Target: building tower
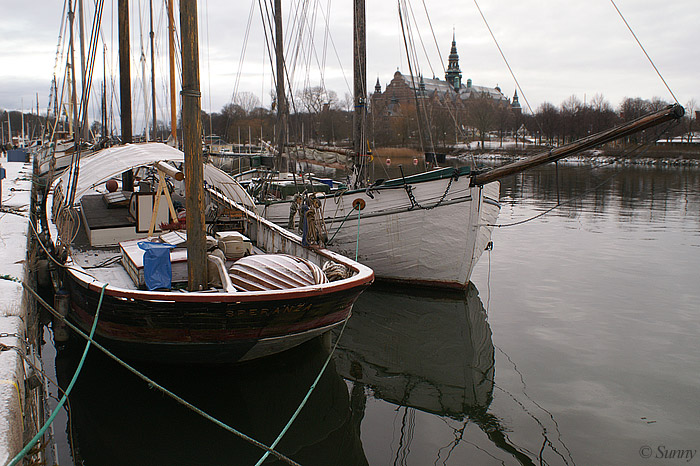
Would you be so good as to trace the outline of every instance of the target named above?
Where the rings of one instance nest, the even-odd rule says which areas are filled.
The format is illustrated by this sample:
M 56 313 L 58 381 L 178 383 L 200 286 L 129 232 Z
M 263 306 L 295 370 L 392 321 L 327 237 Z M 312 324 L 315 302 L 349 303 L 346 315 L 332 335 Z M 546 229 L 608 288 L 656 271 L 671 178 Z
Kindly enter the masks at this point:
M 462 74 L 459 68 L 459 58 L 456 47 L 455 34 L 453 30 L 453 39 L 450 53 L 449 57 L 448 66 L 445 76 L 446 81 L 450 83 L 451 87 L 456 91 L 459 92 L 461 86 L 461 82 Z
M 520 115 L 522 111 L 522 109 L 519 103 L 519 99 L 517 93 L 517 89 L 516 89 L 513 97 L 511 106 L 512 110 L 515 114 Z

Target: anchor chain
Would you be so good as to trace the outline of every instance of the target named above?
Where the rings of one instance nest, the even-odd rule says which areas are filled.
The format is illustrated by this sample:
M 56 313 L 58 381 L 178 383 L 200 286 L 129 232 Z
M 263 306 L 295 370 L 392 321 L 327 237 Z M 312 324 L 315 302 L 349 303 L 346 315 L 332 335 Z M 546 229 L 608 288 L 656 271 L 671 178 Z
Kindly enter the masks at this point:
M 440 199 L 435 205 L 428 207 L 423 206 L 419 203 L 417 201 L 412 191 L 413 187 L 405 183 L 404 188 L 411 203 L 409 210 L 413 210 L 416 207 L 423 210 L 431 210 L 441 205 L 445 199 L 450 190 L 451 186 L 454 181 L 458 179 L 458 173 L 455 169 L 455 173 L 451 176 L 448 184 L 445 191 Z

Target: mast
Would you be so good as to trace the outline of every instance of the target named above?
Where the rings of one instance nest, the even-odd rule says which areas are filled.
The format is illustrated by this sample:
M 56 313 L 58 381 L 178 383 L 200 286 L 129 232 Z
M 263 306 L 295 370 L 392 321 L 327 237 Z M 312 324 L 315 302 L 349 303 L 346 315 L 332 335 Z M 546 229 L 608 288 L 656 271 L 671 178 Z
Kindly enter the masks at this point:
M 9 143 L 12 149 L 13 144 L 12 143 L 12 136 L 11 119 L 11 115 L 9 110 L 7 111 L 8 121 L 8 133 Z
M 197 13 L 197 0 L 181 0 L 180 7 L 181 44 L 182 52 L 182 101 L 183 145 L 185 157 L 185 182 L 187 222 L 188 288 L 191 292 L 207 289 L 207 266 L 204 203 L 202 146 L 201 135 L 201 97 L 200 88 Z
M 71 3 L 69 0 L 69 12 L 70 34 L 69 39 L 70 61 L 70 65 L 69 69 L 70 77 L 69 87 L 71 95 L 70 97 L 71 113 L 69 117 L 71 123 L 74 142 L 76 149 L 80 146 L 80 138 L 77 111 L 77 98 L 74 59 L 74 13 L 72 9 Z
M 285 138 L 286 128 L 286 118 L 287 110 L 284 79 L 284 63 L 283 46 L 282 17 L 281 0 L 274 0 L 275 45 L 276 63 L 277 106 L 277 119 L 279 130 L 277 133 L 277 141 L 278 153 L 275 162 L 275 169 L 279 170 L 281 169 Z
M 366 98 L 367 94 L 366 83 L 366 45 L 365 22 L 365 0 L 354 0 L 353 48 L 354 104 L 353 133 L 353 148 L 355 153 L 359 156 L 366 154 L 365 144 L 363 143 L 364 137 L 364 126 L 366 111 Z
M 25 147 L 25 129 L 24 120 L 23 103 L 23 99 L 21 99 L 21 138 L 20 147 Z
M 365 16 L 365 0 L 354 0 L 353 5 L 353 84 L 354 98 L 353 131 L 354 177 L 353 188 L 360 188 L 364 186 L 368 176 L 368 148 L 365 143 L 366 139 L 366 100 L 367 96 L 366 75 L 366 49 Z
M 142 81 L 142 87 L 144 103 L 144 132 L 145 142 L 149 141 L 149 126 L 148 122 L 149 116 L 147 101 L 148 103 L 148 96 L 146 72 L 146 60 L 144 48 L 142 18 L 141 10 L 139 7 L 139 28 L 140 46 L 141 52 L 140 57 Z
M 131 89 L 130 68 L 130 40 L 128 0 L 118 0 L 119 42 L 120 89 L 121 119 L 122 143 L 132 143 L 131 95 L 130 94 Z
M 175 31 L 173 6 L 174 0 L 168 0 L 168 20 L 169 42 L 169 56 L 170 78 L 170 99 L 171 121 L 171 136 L 174 146 L 177 147 L 177 107 L 176 98 L 175 65 L 175 49 L 174 45 L 175 39 Z
M 682 106 L 675 104 L 658 111 L 649 114 L 624 124 L 584 138 L 567 145 L 544 152 L 537 155 L 496 168 L 473 176 L 471 180 L 471 185 L 483 185 L 499 179 L 540 165 L 558 160 L 567 156 L 650 128 L 671 120 L 678 120 L 683 117 L 685 112 Z
M 150 24 L 150 35 L 151 57 L 151 82 L 152 104 L 152 123 L 153 127 L 152 138 L 155 141 L 157 137 L 156 120 L 156 100 L 155 77 L 154 50 L 154 41 L 153 18 L 153 0 L 149 0 Z
M 128 0 L 119 0 L 118 4 L 119 40 L 120 89 L 122 144 L 132 143 L 131 97 L 130 94 L 131 89 L 130 68 L 130 46 L 129 17 Z M 133 191 L 133 174 L 130 169 L 122 174 L 122 191 Z
M 107 86 L 106 82 L 107 78 L 106 71 L 106 44 L 103 48 L 103 78 L 102 101 L 102 138 L 105 138 L 107 134 L 107 96 L 106 98 L 107 90 Z

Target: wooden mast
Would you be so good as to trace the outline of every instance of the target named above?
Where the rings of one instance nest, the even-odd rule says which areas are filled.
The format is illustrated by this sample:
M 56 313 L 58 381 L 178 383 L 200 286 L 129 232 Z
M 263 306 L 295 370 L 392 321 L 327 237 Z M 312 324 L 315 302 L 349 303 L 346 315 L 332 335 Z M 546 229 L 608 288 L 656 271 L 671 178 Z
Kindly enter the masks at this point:
M 175 35 L 174 12 L 174 0 L 167 0 L 168 12 L 169 51 L 170 90 L 171 129 L 171 138 L 175 147 L 177 147 L 177 110 L 175 64 Z
M 141 69 L 142 85 L 144 108 L 144 138 L 146 142 L 150 141 L 148 127 L 149 125 L 148 120 L 149 116 L 148 107 L 148 91 L 146 83 L 146 58 L 144 49 L 142 15 L 140 8 L 139 9 L 139 27 L 140 47 L 141 51 L 140 58 Z
M 150 22 L 150 26 L 151 66 L 151 87 L 152 109 L 152 123 L 153 127 L 152 136 L 152 140 L 155 141 L 157 137 L 156 120 L 156 101 L 155 78 L 154 51 L 154 41 L 153 18 L 153 0 L 149 1 Z
M 366 176 L 365 170 L 366 158 L 362 156 L 367 154 L 367 149 L 364 142 L 366 136 L 365 131 L 366 103 L 367 94 L 366 79 L 366 44 L 365 21 L 365 0 L 354 0 L 353 29 L 353 72 L 354 94 L 353 135 L 353 149 L 360 166 L 360 176 L 356 183 L 361 183 L 357 186 L 363 186 Z
M 71 75 L 69 86 L 71 90 L 71 100 L 70 104 L 72 107 L 70 116 L 73 136 L 76 148 L 79 147 L 79 142 L 80 136 L 79 131 L 77 111 L 77 94 L 75 78 L 75 67 L 74 63 L 75 59 L 74 48 L 74 13 L 71 7 L 71 2 L 69 2 L 69 9 L 68 9 L 70 28 L 69 42 L 70 58 L 70 66 L 69 71 Z
M 121 130 L 123 144 L 132 143 L 132 128 L 131 105 L 130 52 L 129 10 L 128 0 L 119 0 L 118 8 L 119 55 L 120 77 Z M 122 174 L 122 191 L 133 191 L 133 174 L 130 169 Z
M 277 116 L 278 129 L 277 134 L 277 143 L 278 153 L 275 159 L 275 169 L 282 170 L 282 160 L 286 135 L 286 126 L 287 104 L 285 91 L 284 74 L 283 37 L 282 24 L 282 15 L 281 0 L 274 0 L 275 47 L 276 65 Z
M 201 131 L 201 97 L 200 90 L 197 9 L 196 0 L 181 0 L 180 9 L 181 42 L 182 54 L 182 101 L 183 143 L 185 158 L 185 180 L 187 223 L 188 287 L 189 291 L 199 291 L 207 288 L 207 264 L 204 207 L 203 170 Z
M 653 113 L 641 117 L 637 119 L 616 127 L 584 138 L 567 145 L 518 161 L 472 176 L 471 185 L 483 185 L 501 178 L 518 173 L 533 167 L 558 160 L 572 154 L 595 147 L 601 144 L 615 140 L 647 129 L 668 121 L 681 119 L 685 112 L 682 106 L 675 104 Z

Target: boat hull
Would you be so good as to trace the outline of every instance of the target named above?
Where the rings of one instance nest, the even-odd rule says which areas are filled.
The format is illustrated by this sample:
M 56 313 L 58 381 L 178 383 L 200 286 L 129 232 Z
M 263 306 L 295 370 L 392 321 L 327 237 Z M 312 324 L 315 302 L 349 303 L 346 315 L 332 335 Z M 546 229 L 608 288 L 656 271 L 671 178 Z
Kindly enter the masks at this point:
M 324 333 L 349 317 L 354 302 L 365 287 L 341 287 L 332 292 L 320 292 L 312 287 L 306 291 L 298 291 L 275 299 L 256 299 L 255 293 L 245 293 L 249 296 L 219 293 L 218 297 L 210 293 L 154 293 L 106 288 L 96 328 L 96 339 L 126 358 L 171 363 L 230 363 L 263 357 L 286 350 Z M 81 275 L 67 271 L 65 280 L 70 296 L 69 320 L 86 332 L 92 327 L 102 288 L 82 280 Z
M 493 227 L 500 211 L 498 182 L 471 187 L 469 175 L 456 178 L 445 178 L 416 182 L 409 181 L 413 202 L 403 186 L 392 186 L 378 190 L 350 192 L 335 196 L 325 196 L 324 217 L 330 240 L 326 247 L 345 256 L 354 257 L 357 251 L 357 260 L 373 269 L 378 280 L 431 287 L 466 288 L 475 265 L 490 241 Z M 275 203 L 264 207 L 264 216 L 286 227 L 289 215 L 289 203 Z M 366 207 L 360 212 L 353 211 L 353 205 L 360 198 Z

